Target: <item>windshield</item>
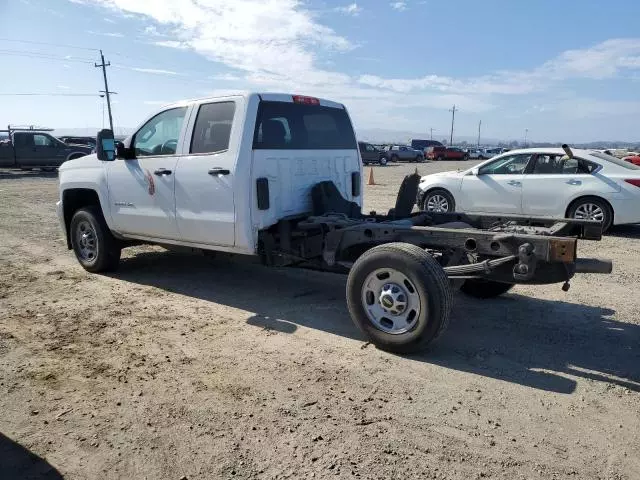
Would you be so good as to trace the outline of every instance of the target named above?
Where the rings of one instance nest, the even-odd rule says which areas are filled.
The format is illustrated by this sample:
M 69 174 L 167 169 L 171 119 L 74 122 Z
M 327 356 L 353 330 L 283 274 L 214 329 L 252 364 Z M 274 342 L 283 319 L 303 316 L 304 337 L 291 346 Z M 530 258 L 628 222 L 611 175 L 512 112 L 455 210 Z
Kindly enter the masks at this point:
M 611 155 L 601 152 L 590 152 L 590 155 L 596 157 L 600 159 L 605 160 L 627 169 L 632 170 L 640 170 L 640 167 L 630 162 L 623 160 Z

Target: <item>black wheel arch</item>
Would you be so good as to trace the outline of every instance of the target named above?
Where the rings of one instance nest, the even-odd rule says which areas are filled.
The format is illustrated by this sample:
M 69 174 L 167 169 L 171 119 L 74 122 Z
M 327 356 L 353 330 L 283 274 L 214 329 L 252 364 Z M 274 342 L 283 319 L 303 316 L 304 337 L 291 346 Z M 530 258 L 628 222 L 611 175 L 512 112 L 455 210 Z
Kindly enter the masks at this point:
M 62 192 L 62 202 L 67 245 L 67 249 L 72 249 L 70 233 L 70 228 L 71 220 L 76 211 L 84 207 L 91 206 L 96 206 L 102 210 L 98 194 L 95 190 L 86 188 L 75 188 L 71 189 L 67 189 Z

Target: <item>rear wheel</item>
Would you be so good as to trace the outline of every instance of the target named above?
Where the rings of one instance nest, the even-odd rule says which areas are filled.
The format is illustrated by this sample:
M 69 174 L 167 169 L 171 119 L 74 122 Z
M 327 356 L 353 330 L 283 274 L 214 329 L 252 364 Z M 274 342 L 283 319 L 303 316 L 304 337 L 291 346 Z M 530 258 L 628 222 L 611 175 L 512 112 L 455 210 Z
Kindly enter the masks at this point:
M 386 157 L 381 157 L 379 160 L 379 165 L 384 166 L 386 166 L 387 165 L 387 161 Z
M 112 235 L 104 219 L 100 208 L 95 206 L 89 206 L 76 211 L 70 223 L 70 235 L 72 247 L 79 262 L 85 270 L 95 273 L 115 270 L 119 263 L 121 251 L 116 239 Z
M 392 156 L 391 157 L 391 161 L 394 162 L 398 162 L 399 160 L 398 156 L 394 155 Z
M 439 213 L 453 212 L 455 209 L 455 202 L 451 194 L 447 191 L 443 189 L 435 189 L 430 191 L 425 195 L 422 207 L 424 211 Z
M 476 298 L 485 299 L 497 297 L 507 292 L 513 288 L 514 284 L 497 282 L 493 281 L 478 279 L 466 279 L 460 289 L 463 293 Z
M 347 280 L 347 302 L 351 318 L 369 340 L 379 348 L 394 352 L 408 352 L 423 348 L 438 337 L 448 325 L 452 300 L 452 294 L 449 281 L 443 269 L 435 259 L 422 249 L 414 245 L 403 243 L 392 243 L 378 246 L 367 251 L 354 263 Z
M 423 157 L 419 155 L 415 157 L 415 162 L 417 163 L 422 162 L 423 158 Z
M 601 221 L 602 225 L 603 232 L 608 231 L 612 224 L 613 220 L 613 213 L 609 205 L 602 199 L 595 197 L 585 197 L 577 200 L 571 205 L 568 211 L 567 217 L 577 219 Z

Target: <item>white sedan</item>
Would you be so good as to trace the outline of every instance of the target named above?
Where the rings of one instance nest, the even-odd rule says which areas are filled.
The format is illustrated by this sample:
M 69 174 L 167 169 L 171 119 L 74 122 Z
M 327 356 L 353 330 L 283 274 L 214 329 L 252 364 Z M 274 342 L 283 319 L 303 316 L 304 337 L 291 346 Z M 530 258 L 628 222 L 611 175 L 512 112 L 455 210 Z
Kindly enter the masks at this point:
M 602 221 L 604 231 L 612 225 L 640 223 L 640 167 L 601 152 L 574 149 L 549 148 L 545 149 L 532 148 L 506 152 L 467 170 L 437 173 L 422 177 L 419 186 L 417 204 L 423 210 L 437 212 L 463 212 L 467 213 L 536 216 L 562 218 L 588 219 Z

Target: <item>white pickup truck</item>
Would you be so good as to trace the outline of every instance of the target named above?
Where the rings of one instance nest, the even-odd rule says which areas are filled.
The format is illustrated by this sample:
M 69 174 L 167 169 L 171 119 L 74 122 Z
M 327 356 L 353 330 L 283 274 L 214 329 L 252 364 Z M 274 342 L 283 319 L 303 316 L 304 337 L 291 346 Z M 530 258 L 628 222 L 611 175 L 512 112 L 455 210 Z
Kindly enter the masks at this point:
M 371 342 L 384 349 L 400 352 L 422 347 L 437 337 L 448 324 L 453 287 L 460 287 L 465 293 L 483 298 L 501 295 L 517 283 L 565 283 L 577 272 L 610 272 L 611 262 L 576 258 L 576 237 L 560 236 L 570 228 L 581 238 L 600 239 L 602 225 L 588 221 L 463 215 L 454 213 L 413 212 L 419 178 L 416 174 L 405 178 L 394 208 L 386 213 L 362 214 L 361 160 L 354 131 L 346 108 L 340 103 L 299 95 L 252 93 L 182 102 L 167 106 L 146 120 L 127 141 L 115 144 L 112 131 L 102 130 L 97 137 L 97 154 L 65 162 L 60 169 L 60 199 L 56 208 L 68 245 L 84 268 L 92 273 L 116 269 L 122 248 L 141 243 L 184 246 L 207 251 L 219 251 L 256 256 L 264 265 L 305 267 L 348 274 L 347 303 L 351 317 Z

